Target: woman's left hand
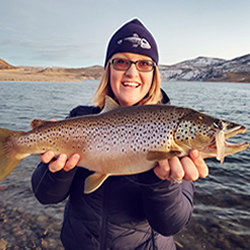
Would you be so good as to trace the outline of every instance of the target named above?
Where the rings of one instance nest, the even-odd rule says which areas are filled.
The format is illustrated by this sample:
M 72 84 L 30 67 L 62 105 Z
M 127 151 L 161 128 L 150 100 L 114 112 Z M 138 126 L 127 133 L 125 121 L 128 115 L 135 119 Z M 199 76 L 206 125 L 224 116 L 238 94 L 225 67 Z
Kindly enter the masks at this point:
M 168 160 L 163 160 L 158 162 L 158 164 L 154 169 L 155 174 L 161 179 L 163 180 L 167 180 L 171 181 L 178 182 L 180 183 L 182 180 L 193 181 L 197 180 L 200 176 L 201 177 L 205 178 L 208 174 L 208 168 L 199 151 L 195 149 L 192 149 L 189 155 L 180 159 L 178 157 L 174 157 Z

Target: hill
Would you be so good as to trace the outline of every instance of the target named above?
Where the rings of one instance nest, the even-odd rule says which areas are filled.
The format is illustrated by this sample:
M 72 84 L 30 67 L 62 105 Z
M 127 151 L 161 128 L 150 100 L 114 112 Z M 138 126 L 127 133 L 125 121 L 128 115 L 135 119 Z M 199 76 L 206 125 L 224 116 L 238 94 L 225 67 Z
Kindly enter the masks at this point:
M 3 69 L 13 69 L 16 68 L 5 61 L 1 59 L 0 60 L 0 70 Z
M 103 71 L 103 66 L 95 66 L 84 68 L 65 68 L 55 67 L 47 68 L 39 67 L 25 66 L 15 67 L 0 59 L 0 81 L 39 81 L 62 82 L 71 82 L 82 81 L 85 79 L 100 79 L 102 75 Z
M 163 65 L 159 66 L 163 80 L 168 81 L 205 81 L 228 82 L 246 82 L 250 83 L 250 54 L 230 60 L 226 60 L 214 58 L 203 57 L 199 57 L 195 59 L 191 60 L 184 61 L 174 65 L 168 66 Z
M 250 83 L 250 54 L 229 60 L 226 60 L 217 58 L 199 57 L 191 60 L 187 60 L 170 66 L 164 65 L 159 66 L 163 81 L 205 81 L 228 82 L 243 82 Z M 84 79 L 101 79 L 103 72 L 103 66 L 95 66 L 84 68 L 73 68 L 51 67 L 46 68 L 40 67 L 25 66 L 15 67 L 1 59 L 0 60 L 0 81 L 60 81 L 64 82 L 67 81 L 81 81 Z

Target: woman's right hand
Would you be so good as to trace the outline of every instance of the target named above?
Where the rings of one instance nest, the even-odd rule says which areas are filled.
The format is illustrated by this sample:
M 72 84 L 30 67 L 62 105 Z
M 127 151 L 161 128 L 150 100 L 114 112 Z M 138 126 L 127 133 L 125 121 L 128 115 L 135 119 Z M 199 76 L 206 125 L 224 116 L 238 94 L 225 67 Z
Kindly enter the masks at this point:
M 80 159 L 80 155 L 76 153 L 69 158 L 68 159 L 66 154 L 60 154 L 57 158 L 56 160 L 51 160 L 55 157 L 55 153 L 52 151 L 48 151 L 43 154 L 40 155 L 40 157 L 41 161 L 45 163 L 49 163 L 49 170 L 54 173 L 63 169 L 66 171 L 69 171 L 75 167 L 78 163 Z

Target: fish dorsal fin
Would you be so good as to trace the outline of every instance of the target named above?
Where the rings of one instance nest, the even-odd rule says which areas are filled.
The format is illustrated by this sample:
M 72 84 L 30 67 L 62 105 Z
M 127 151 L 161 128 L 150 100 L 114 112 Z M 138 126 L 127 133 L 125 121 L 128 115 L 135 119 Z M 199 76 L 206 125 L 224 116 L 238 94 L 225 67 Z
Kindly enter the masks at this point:
M 30 125 L 31 129 L 34 129 L 43 125 L 44 124 L 50 122 L 48 121 L 42 120 L 38 120 L 36 119 L 32 121 Z
M 97 173 L 95 173 L 86 178 L 84 188 L 84 193 L 87 194 L 94 192 L 97 189 L 101 186 L 103 182 L 107 179 L 109 175 L 105 174 Z
M 113 99 L 110 96 L 106 95 L 105 98 L 105 104 L 103 109 L 101 113 L 103 113 L 116 109 L 120 107 L 118 103 Z
M 147 155 L 147 160 L 152 161 L 158 161 L 167 159 L 171 159 L 172 157 L 177 156 L 181 154 L 181 151 L 175 151 L 173 150 L 168 152 L 160 151 L 149 151 Z

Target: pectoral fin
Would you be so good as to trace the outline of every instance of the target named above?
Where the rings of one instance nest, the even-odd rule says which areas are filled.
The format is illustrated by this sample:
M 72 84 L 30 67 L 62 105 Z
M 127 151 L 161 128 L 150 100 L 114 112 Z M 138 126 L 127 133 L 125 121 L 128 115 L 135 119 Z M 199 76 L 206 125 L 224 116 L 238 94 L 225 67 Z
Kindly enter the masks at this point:
M 84 192 L 85 194 L 89 194 L 89 193 L 93 192 L 101 186 L 103 182 L 107 179 L 109 175 L 97 173 L 95 173 L 86 178 L 84 188 Z
M 171 151 L 167 152 L 161 151 L 149 151 L 147 156 L 147 160 L 152 161 L 158 161 L 166 159 L 169 159 L 175 156 L 177 156 L 181 154 L 181 152 L 179 151 Z

